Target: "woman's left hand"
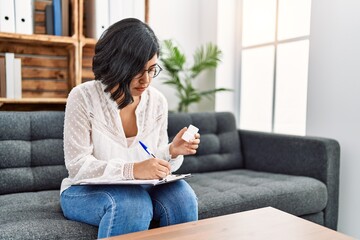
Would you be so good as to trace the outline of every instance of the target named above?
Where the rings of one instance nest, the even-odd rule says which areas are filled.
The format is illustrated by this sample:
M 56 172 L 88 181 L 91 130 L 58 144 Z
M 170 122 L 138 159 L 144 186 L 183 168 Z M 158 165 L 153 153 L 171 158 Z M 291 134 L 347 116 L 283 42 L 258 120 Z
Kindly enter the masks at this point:
M 176 158 L 179 155 L 191 155 L 195 154 L 199 146 L 200 140 L 200 134 L 198 133 L 195 134 L 193 139 L 188 142 L 187 142 L 181 138 L 187 129 L 187 127 L 184 127 L 184 128 L 180 130 L 174 138 L 170 146 L 169 150 L 172 158 Z

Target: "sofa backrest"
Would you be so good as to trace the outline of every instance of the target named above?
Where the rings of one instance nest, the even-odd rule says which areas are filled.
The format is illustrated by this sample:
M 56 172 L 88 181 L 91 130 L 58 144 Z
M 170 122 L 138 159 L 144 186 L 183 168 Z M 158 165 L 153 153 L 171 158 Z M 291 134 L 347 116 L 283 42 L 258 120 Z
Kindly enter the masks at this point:
M 67 176 L 67 171 L 64 165 L 63 142 L 63 134 L 64 112 L 0 112 L 0 194 L 13 193 L 17 192 L 32 191 L 59 189 L 62 179 Z
M 201 136 L 201 141 L 196 155 L 186 156 L 182 165 L 176 173 L 194 173 L 214 171 L 225 170 L 243 167 L 243 160 L 241 150 L 240 141 L 236 127 L 234 114 L 227 112 L 204 112 L 202 113 L 169 113 L 168 132 L 170 140 L 172 140 L 179 130 L 186 126 L 187 127 L 191 124 L 199 128 L 199 132 Z
M 58 190 L 63 178 L 67 177 L 67 171 L 64 165 L 63 136 L 64 112 L 49 111 L 39 112 L 0 112 L 0 194 L 14 193 L 18 192 L 48 190 Z M 237 168 L 242 168 L 243 162 L 240 147 L 240 142 L 236 128 L 234 115 L 230 113 L 170 113 L 168 131 L 171 141 L 178 131 L 185 126 L 192 124 L 199 127 L 201 136 L 201 143 L 196 155 L 190 156 L 186 156 L 183 164 L 178 171 L 180 173 L 191 173 L 223 170 Z

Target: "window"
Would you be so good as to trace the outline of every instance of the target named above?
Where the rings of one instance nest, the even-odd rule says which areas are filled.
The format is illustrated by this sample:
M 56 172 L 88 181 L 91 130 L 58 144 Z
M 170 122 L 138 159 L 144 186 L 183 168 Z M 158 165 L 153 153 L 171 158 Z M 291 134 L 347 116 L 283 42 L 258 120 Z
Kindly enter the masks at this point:
M 307 89 L 309 46 L 311 0 L 243 0 L 242 9 L 242 31 L 240 105 L 240 128 L 252 130 L 282 133 L 304 135 L 306 127 L 306 109 Z

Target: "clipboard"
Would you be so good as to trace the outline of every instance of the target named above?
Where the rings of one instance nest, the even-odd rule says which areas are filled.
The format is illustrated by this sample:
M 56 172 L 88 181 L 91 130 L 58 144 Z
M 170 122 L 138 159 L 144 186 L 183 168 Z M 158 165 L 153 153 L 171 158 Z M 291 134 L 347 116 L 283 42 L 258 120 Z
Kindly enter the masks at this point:
M 143 180 L 117 180 L 97 179 L 86 179 L 80 180 L 74 183 L 73 185 L 151 185 L 155 186 L 157 185 L 164 184 L 180 180 L 181 179 L 186 179 L 191 177 L 193 176 L 189 173 L 190 174 L 172 174 L 163 179 Z

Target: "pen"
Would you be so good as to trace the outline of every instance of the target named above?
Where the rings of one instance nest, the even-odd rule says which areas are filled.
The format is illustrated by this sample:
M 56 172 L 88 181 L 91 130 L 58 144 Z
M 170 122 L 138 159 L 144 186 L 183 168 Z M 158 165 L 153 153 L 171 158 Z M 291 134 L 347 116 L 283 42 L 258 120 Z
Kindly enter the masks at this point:
M 140 144 L 145 151 L 154 158 L 156 158 L 154 154 L 153 154 L 145 144 L 140 141 L 139 142 Z
M 140 144 L 145 151 L 154 158 L 157 158 L 155 156 L 143 142 L 139 141 Z M 169 159 L 168 162 L 170 161 Z

